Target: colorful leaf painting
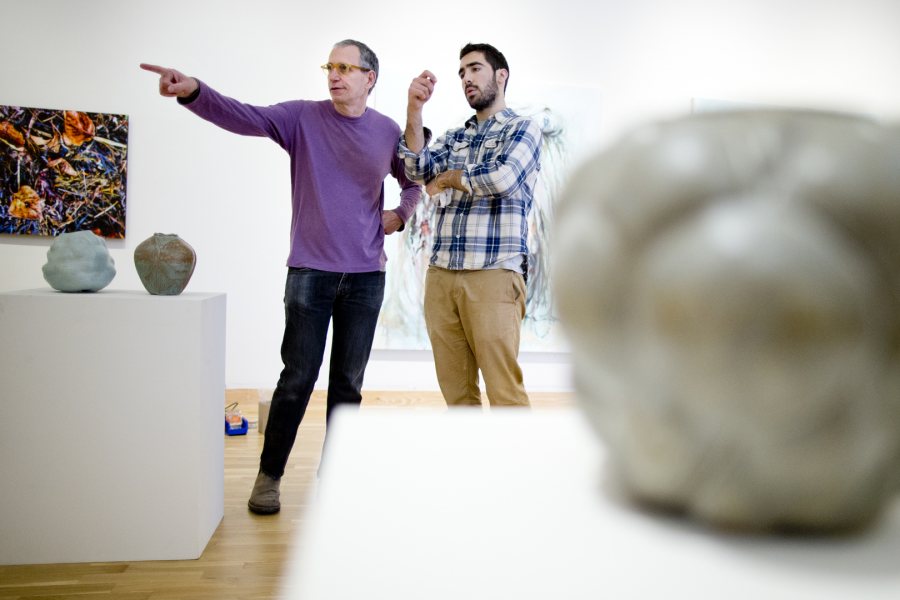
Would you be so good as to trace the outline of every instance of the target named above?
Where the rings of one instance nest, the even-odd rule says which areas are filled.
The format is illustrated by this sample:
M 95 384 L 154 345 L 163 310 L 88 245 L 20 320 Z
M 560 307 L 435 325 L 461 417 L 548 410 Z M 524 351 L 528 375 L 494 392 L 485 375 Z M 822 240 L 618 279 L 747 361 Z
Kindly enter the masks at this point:
M 128 119 L 126 115 L 7 106 L 0 106 L 0 234 L 55 236 L 71 231 L 88 230 L 107 238 L 125 238 Z

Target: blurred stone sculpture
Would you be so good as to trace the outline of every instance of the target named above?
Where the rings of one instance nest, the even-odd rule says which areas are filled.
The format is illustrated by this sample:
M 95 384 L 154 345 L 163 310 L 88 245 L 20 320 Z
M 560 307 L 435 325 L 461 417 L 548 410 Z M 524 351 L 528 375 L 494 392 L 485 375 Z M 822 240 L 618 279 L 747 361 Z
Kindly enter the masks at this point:
M 794 110 L 704 114 L 641 127 L 583 166 L 571 180 L 558 208 L 554 244 L 555 288 L 561 317 L 572 346 L 577 389 L 583 408 L 609 447 L 608 466 L 626 494 L 644 503 L 686 513 L 720 526 L 755 529 L 846 530 L 868 524 L 898 489 L 900 430 L 900 130 L 844 115 Z
M 42 268 L 44 278 L 53 289 L 65 292 L 96 292 L 107 286 L 114 279 L 116 272 L 115 265 L 104 240 L 90 231 L 86 230 L 62 234 L 54 240 L 47 253 L 47 262 Z
M 193 273 L 196 262 L 196 254 L 192 246 L 174 234 L 156 233 L 136 247 L 134 254 L 135 266 L 142 283 L 147 291 L 153 295 L 178 295 L 185 289 Z

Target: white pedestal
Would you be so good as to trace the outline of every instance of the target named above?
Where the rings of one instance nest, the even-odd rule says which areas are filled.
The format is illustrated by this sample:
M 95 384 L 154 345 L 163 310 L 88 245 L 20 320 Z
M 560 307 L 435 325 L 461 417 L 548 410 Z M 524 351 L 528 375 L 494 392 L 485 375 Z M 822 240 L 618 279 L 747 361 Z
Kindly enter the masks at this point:
M 225 294 L 188 293 L 177 296 L 152 296 L 144 292 L 102 291 L 97 293 L 69 294 L 48 290 L 0 293 L 0 545 L 0 564 L 190 559 L 199 557 L 223 516 L 224 443 L 223 439 Z
M 630 598 L 641 599 L 885 599 L 900 599 L 900 506 L 894 505 L 881 522 L 861 535 L 839 538 L 746 536 L 716 532 L 681 519 L 643 513 L 612 498 L 603 488 L 602 451 L 597 439 L 577 410 L 494 411 L 489 415 L 463 409 L 439 413 L 364 410 L 360 412 L 337 412 L 329 428 L 329 443 L 316 500 L 286 572 L 287 578 L 281 597 L 302 599 L 385 598 L 404 600 L 514 599 L 518 600 Z

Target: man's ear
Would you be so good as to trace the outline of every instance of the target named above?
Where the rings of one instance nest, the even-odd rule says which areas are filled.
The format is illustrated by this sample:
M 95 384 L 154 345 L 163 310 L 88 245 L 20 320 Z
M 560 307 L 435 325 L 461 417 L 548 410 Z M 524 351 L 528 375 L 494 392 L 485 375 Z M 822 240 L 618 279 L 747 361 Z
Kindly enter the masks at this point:
M 377 79 L 377 77 L 374 71 L 372 70 L 371 70 L 366 72 L 370 85 L 368 86 L 368 90 L 371 91 L 375 84 Z
M 496 71 L 496 77 L 498 85 L 501 89 L 505 89 L 505 84 L 508 78 L 509 74 L 507 69 L 501 68 Z

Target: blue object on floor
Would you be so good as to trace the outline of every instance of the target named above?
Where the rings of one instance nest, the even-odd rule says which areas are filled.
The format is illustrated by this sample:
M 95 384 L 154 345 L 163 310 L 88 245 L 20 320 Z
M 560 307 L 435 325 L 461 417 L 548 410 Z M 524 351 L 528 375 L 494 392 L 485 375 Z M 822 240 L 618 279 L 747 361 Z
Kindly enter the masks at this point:
M 230 436 L 237 435 L 242 435 L 247 433 L 249 425 L 247 419 L 242 417 L 241 420 L 241 427 L 235 427 L 229 424 L 227 418 L 225 420 L 225 434 Z

